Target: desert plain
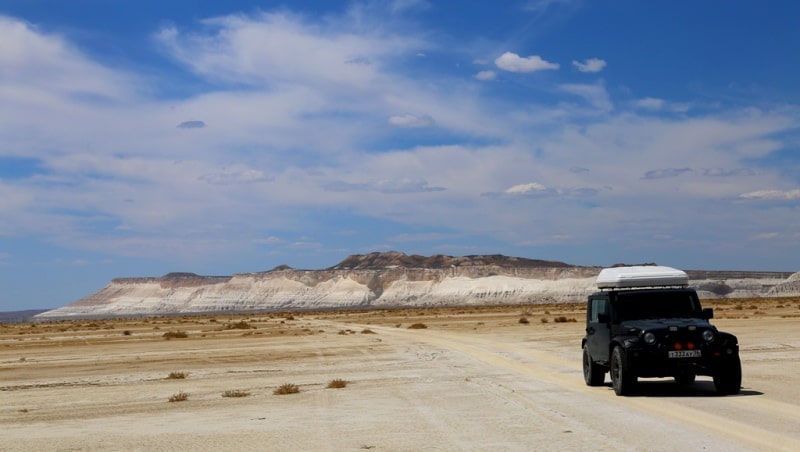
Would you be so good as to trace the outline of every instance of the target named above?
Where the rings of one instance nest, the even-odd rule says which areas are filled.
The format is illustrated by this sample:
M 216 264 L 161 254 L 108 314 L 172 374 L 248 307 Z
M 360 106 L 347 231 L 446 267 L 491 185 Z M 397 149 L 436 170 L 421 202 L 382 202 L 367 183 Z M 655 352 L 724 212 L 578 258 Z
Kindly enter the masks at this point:
M 704 306 L 715 308 L 714 325 L 739 337 L 743 367 L 743 388 L 737 396 L 717 397 L 710 377 L 699 377 L 693 385 L 679 388 L 671 379 L 642 379 L 637 397 L 615 397 L 607 374 L 605 387 L 589 388 L 583 383 L 580 342 L 584 332 L 584 304 L 538 304 L 514 306 L 427 308 L 385 310 L 228 314 L 174 317 L 70 320 L 0 325 L 0 450 L 146 450 L 598 450 L 800 450 L 800 298 L 756 299 L 704 300 Z

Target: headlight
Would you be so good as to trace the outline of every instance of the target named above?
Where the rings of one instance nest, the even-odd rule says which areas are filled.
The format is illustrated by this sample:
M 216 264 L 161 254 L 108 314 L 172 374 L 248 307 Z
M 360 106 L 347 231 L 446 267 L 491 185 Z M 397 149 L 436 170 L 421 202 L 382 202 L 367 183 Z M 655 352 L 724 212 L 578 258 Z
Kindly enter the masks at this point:
M 715 338 L 715 333 L 711 330 L 707 330 L 703 331 L 702 336 L 703 340 L 708 343 L 712 342 Z
M 648 332 L 644 334 L 644 341 L 648 344 L 652 345 L 653 344 L 656 342 L 656 338 L 654 334 L 652 332 Z

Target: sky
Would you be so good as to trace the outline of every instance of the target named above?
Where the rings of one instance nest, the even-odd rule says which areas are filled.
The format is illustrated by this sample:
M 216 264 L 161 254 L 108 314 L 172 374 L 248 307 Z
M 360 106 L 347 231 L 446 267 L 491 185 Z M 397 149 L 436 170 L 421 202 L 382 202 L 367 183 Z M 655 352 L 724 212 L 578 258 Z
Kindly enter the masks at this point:
M 98 291 L 115 277 L 159 276 L 173 271 L 215 275 L 265 271 L 284 264 L 307 270 L 331 267 L 349 255 L 392 250 L 425 255 L 500 254 L 596 266 L 650 262 L 686 269 L 800 271 L 800 1 L 668 2 L 562 0 L 458 1 L 214 1 L 0 0 L 0 311 L 58 308 Z

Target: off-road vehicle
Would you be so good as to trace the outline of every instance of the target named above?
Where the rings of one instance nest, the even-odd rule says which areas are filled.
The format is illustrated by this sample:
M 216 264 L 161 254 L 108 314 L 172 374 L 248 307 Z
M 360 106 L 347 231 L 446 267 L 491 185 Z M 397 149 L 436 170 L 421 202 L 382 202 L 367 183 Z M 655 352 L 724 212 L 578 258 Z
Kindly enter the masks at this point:
M 726 395 L 739 393 L 742 376 L 738 340 L 734 335 L 719 331 L 708 320 L 714 317 L 712 308 L 703 309 L 696 292 L 688 286 L 688 277 L 685 272 L 670 267 L 656 266 L 632 266 L 602 269 L 597 278 L 598 291 L 588 297 L 586 324 L 586 334 L 582 341 L 584 379 L 588 386 L 600 386 L 604 384 L 606 372 L 610 371 L 612 386 L 617 395 L 630 395 L 636 392 L 638 377 L 672 377 L 678 385 L 693 384 L 697 375 L 711 376 L 718 394 Z

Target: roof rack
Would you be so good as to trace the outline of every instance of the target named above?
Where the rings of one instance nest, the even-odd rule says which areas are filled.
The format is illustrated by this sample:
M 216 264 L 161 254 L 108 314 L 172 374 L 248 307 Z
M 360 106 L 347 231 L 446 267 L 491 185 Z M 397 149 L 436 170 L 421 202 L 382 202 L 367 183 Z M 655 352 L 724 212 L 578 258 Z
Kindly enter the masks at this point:
M 679 287 L 683 288 L 688 286 L 688 275 L 683 271 L 671 267 L 659 266 L 630 266 L 624 267 L 604 268 L 599 274 L 596 281 L 598 288 L 602 290 L 625 289 L 630 289 L 675 287 Z

